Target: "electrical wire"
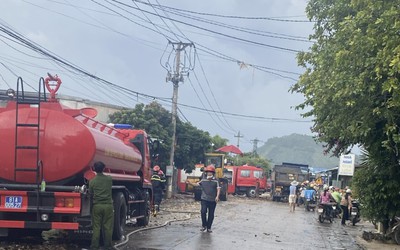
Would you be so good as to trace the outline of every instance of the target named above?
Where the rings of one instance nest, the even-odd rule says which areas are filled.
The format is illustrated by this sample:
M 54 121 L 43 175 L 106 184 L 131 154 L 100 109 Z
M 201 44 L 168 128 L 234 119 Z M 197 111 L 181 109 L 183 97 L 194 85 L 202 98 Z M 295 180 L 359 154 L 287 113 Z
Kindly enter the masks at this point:
M 5 26 L 0 23 L 0 31 L 6 34 L 24 44 L 36 52 L 49 58 L 55 62 L 76 72 L 108 86 L 130 94 L 131 96 L 132 94 L 148 99 L 159 100 L 165 102 L 166 100 L 170 100 L 170 98 L 163 98 L 150 95 L 131 90 L 127 88 L 120 86 L 96 76 L 73 64 L 57 56 L 53 53 L 29 40 L 23 37 L 22 35 L 15 31 L 10 27 Z M 209 109 L 196 107 L 194 106 L 178 103 L 180 106 L 202 111 L 209 112 L 217 114 L 222 114 L 234 117 L 241 118 L 245 118 L 259 120 L 269 120 L 273 122 L 279 121 L 294 122 L 312 122 L 310 121 L 298 120 L 292 119 L 273 117 L 253 116 L 234 113 L 224 112 L 218 112 Z M 18 76 L 15 73 L 2 63 L 1 64 L 7 69 L 16 76 Z
M 0 72 L 0 76 L 1 78 L 8 87 L 9 88 L 11 88 L 7 81 L 6 81 L 1 73 Z
M 209 13 L 200 12 L 192 11 L 176 8 L 171 7 L 163 5 L 159 5 L 159 7 L 176 10 L 182 12 L 186 12 L 199 15 L 210 16 L 227 18 L 238 19 L 260 20 L 278 21 L 281 22 L 313 22 L 309 20 L 302 20 L 284 19 L 272 17 L 250 17 L 231 15 L 225 15 Z M 139 2 L 143 4 L 147 3 L 139 0 L 133 0 L 131 1 Z
M 267 37 L 279 39 L 283 39 L 287 40 L 298 41 L 303 42 L 314 43 L 314 41 L 310 41 L 307 37 L 292 36 L 283 34 L 268 32 L 257 30 L 251 29 L 246 27 L 242 27 L 233 25 L 229 25 L 224 23 L 197 17 L 195 16 L 183 14 L 179 12 L 174 12 L 166 10 L 163 10 L 166 15 L 167 12 L 175 15 L 193 20 L 209 24 L 216 26 L 222 27 L 250 34 Z M 167 14 L 166 16 L 170 18 Z
M 260 70 L 260 68 L 269 69 L 275 71 L 277 71 L 286 72 L 281 70 L 275 69 L 268 67 L 256 65 L 254 65 L 254 66 L 258 66 L 256 69 L 263 72 L 268 73 L 275 74 L 265 70 Z M 213 53 L 208 52 L 203 50 L 203 52 L 205 52 L 213 56 L 215 56 L 224 60 L 235 62 L 239 62 L 239 60 L 235 59 L 230 60 L 228 57 L 221 57 Z M 162 51 L 162 49 L 152 46 L 145 44 L 143 45 L 145 45 L 161 51 Z M 133 38 L 134 39 L 142 40 L 142 41 L 151 43 L 151 41 L 148 41 L 143 39 Z M 142 27 L 148 28 L 149 29 L 158 33 L 158 32 L 146 26 L 139 25 Z M 125 18 L 128 18 L 124 16 L 123 15 L 119 13 L 115 15 L 120 16 L 121 16 Z M 117 32 L 125 36 L 130 36 L 126 34 L 121 32 Z M 300 74 L 292 72 L 289 73 L 291 74 L 295 74 L 300 75 Z M 250 66 L 251 66 L 252 68 L 253 64 L 247 64 L 245 65 Z M 297 81 L 296 79 L 290 78 L 289 77 L 290 80 Z M 73 5 L 72 6 L 79 8 L 81 7 L 74 5 Z M 84 23 L 91 25 L 90 23 L 85 22 L 81 21 Z M 103 28 L 97 25 L 93 25 L 96 27 Z M 167 68 L 161 63 L 160 63 L 162 67 Z M 58 1 L 46 0 L 52 2 L 56 2 Z M 281 74 L 277 74 L 277 76 L 281 77 Z M 43 7 L 35 5 L 33 5 L 41 8 Z M 52 13 L 55 11 L 51 10 L 49 11 Z M 130 14 L 134 15 L 134 14 L 128 11 Z M 113 10 L 110 10 L 115 12 L 113 13 L 118 13 Z M 139 17 L 137 17 L 142 20 L 144 19 Z M 197 44 L 197 45 L 201 47 L 201 45 Z M 172 68 L 170 68 L 166 70 L 170 70 Z M 284 79 L 287 76 L 283 76 Z M 187 39 L 186 35 L 184 37 Z M 216 52 L 220 54 L 222 53 Z M 23 1 L 27 2 L 26 0 Z M 133 23 L 137 24 L 136 22 Z M 202 47 L 206 48 L 205 46 Z M 103 13 L 105 12 L 100 12 Z M 62 15 L 65 16 L 67 15 Z M 132 21 L 134 20 L 129 20 Z M 177 27 L 175 24 L 174 25 Z
M 220 32 L 212 30 L 206 28 L 191 24 L 175 19 L 166 17 L 167 16 L 160 16 L 163 18 L 186 25 L 187 26 L 193 27 L 202 30 L 215 34 L 222 36 L 223 36 L 236 40 L 249 43 L 252 44 L 270 48 L 284 51 L 297 53 L 301 51 L 284 47 L 283 47 L 267 44 L 260 42 L 250 40 L 238 37 Z M 112 1 L 129 8 L 139 10 L 139 9 L 131 5 L 123 3 L 117 0 L 110 0 Z M 149 11 L 143 10 L 141 10 L 151 15 L 157 15 Z

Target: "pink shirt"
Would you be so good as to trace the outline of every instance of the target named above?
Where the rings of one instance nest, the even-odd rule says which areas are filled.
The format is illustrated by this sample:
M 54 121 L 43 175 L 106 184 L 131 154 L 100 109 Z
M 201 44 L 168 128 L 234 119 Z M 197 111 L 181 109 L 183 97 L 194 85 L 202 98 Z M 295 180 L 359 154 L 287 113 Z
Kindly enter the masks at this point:
M 325 196 L 323 191 L 321 194 L 321 197 L 320 202 L 323 203 L 329 203 L 331 199 L 331 195 L 327 190 L 326 194 Z

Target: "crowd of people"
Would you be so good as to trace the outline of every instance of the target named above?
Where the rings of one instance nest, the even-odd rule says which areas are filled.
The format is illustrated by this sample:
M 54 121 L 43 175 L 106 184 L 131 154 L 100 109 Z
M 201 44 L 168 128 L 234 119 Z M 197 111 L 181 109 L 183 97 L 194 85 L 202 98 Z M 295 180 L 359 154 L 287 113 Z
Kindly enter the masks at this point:
M 306 205 L 308 201 L 313 200 L 318 202 L 319 204 L 334 203 L 337 205 L 337 208 L 341 214 L 341 224 L 345 226 L 346 220 L 349 220 L 349 212 L 351 211 L 352 203 L 352 193 L 351 189 L 347 186 L 343 189 L 338 188 L 333 186 L 329 186 L 325 184 L 321 185 L 313 181 L 312 182 L 306 181 L 300 184 L 296 181 L 292 181 L 290 189 L 289 200 L 290 212 L 295 212 L 295 206 Z

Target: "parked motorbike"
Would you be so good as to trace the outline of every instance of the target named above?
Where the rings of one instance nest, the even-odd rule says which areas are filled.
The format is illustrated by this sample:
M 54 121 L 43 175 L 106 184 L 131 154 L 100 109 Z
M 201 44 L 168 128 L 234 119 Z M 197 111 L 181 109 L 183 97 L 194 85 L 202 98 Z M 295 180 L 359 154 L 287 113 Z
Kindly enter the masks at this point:
M 395 242 L 399 245 L 400 245 L 400 216 L 395 216 L 393 220 L 393 223 L 390 229 L 390 234 Z
M 321 203 L 320 205 L 319 203 L 318 210 L 317 208 L 319 222 L 322 223 L 326 220 L 330 220 L 329 221 L 331 224 L 333 221 L 333 206 L 336 206 L 336 203 Z
M 353 226 L 355 226 L 355 224 L 359 222 L 361 218 L 360 217 L 360 204 L 358 200 L 352 200 L 352 206 L 349 216 L 351 218 L 349 218 L 352 223 Z

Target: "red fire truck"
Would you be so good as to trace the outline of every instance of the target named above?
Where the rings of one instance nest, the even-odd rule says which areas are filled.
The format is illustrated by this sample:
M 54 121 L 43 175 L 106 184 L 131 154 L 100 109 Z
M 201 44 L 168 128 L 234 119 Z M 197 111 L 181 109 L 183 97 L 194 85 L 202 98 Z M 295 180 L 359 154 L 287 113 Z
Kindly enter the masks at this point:
M 139 225 L 147 225 L 149 221 L 152 195 L 151 176 L 152 157 L 159 143 L 153 143 L 144 130 L 120 129 L 98 122 L 94 118 L 98 111 L 91 109 L 71 109 L 60 104 L 55 97 L 57 91 L 61 84 L 61 78 L 50 76 L 45 79 L 41 78 L 39 82 L 39 93 L 35 96 L 25 93 L 22 79 L 18 78 L 16 91 L 9 89 L 7 93 L 9 99 L 0 109 L 0 136 L 1 140 L 0 161 L 0 236 L 6 236 L 13 231 L 39 232 L 51 229 L 62 229 L 80 233 L 91 233 L 90 213 L 91 209 L 90 198 L 87 192 L 88 183 L 95 175 L 93 163 L 100 160 L 106 164 L 105 174 L 113 178 L 114 226 L 113 239 L 122 239 L 127 218 L 136 219 Z M 48 97 L 45 88 L 51 93 Z
M 261 193 L 266 191 L 267 187 L 267 178 L 265 173 L 263 169 L 255 166 L 250 166 L 245 165 L 241 166 L 225 166 L 225 170 L 224 175 L 228 180 L 228 194 L 245 194 L 249 197 L 256 197 L 257 192 Z

